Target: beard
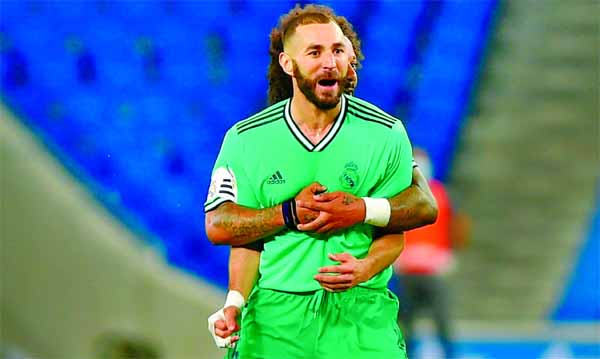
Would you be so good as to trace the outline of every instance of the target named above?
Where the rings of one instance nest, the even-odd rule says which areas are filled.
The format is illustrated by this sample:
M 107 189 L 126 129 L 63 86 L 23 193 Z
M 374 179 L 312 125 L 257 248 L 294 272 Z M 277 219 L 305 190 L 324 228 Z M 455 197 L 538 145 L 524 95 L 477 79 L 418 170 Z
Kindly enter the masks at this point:
M 333 78 L 338 80 L 338 84 L 337 93 L 332 96 L 320 97 L 317 95 L 315 90 L 318 82 L 323 78 L 318 78 L 313 80 L 304 76 L 298 67 L 295 61 L 293 61 L 293 66 L 294 76 L 296 79 L 299 88 L 306 98 L 318 108 L 322 110 L 330 110 L 336 107 L 341 98 L 342 92 L 346 84 L 346 78 Z
M 354 92 L 357 84 L 357 80 L 346 77 L 342 82 L 342 88 L 344 93 L 348 95 L 354 96 Z

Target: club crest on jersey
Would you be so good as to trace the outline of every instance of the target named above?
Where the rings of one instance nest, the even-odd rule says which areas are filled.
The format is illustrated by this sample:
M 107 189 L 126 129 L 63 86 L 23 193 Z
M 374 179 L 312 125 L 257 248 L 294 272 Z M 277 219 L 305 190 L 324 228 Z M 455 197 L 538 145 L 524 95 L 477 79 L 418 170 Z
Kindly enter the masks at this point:
M 349 189 L 353 189 L 357 186 L 359 179 L 358 166 L 353 162 L 349 162 L 344 165 L 344 170 L 339 178 L 341 184 L 343 188 Z

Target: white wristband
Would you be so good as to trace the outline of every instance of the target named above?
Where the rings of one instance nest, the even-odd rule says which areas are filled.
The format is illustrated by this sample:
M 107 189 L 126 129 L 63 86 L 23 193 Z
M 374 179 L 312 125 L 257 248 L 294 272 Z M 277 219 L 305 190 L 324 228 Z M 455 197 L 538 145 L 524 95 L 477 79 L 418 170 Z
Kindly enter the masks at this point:
M 389 201 L 385 198 L 378 198 L 362 197 L 365 203 L 366 211 L 364 223 L 379 227 L 385 227 L 389 222 L 391 214 L 391 207 Z
M 225 303 L 223 308 L 226 308 L 230 306 L 234 306 L 238 308 L 242 308 L 244 306 L 245 302 L 243 295 L 238 291 L 234 290 L 230 290 L 227 295 Z

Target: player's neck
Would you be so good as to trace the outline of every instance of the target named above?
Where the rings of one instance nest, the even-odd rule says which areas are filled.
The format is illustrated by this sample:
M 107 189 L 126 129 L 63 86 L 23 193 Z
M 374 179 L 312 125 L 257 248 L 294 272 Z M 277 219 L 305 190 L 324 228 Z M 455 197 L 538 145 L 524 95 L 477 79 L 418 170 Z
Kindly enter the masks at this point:
M 319 108 L 311 102 L 301 93 L 293 96 L 291 104 L 291 110 L 292 118 L 303 132 L 305 129 L 311 132 L 323 132 L 329 129 L 341 110 L 341 101 L 333 108 L 329 110 L 324 110 Z

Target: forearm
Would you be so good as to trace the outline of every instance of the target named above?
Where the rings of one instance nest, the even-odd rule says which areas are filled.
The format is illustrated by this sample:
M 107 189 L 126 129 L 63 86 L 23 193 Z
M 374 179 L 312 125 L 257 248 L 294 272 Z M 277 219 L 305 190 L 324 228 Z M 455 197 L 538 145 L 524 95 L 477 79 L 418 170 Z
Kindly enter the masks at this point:
M 281 210 L 281 205 L 264 209 L 254 209 L 241 206 L 231 202 L 226 202 L 214 210 L 206 214 L 205 225 L 208 238 L 215 244 L 225 244 L 235 246 L 247 244 L 272 235 L 283 229 L 285 225 Z
M 229 267 L 229 290 L 235 290 L 241 293 L 246 301 L 247 300 L 257 279 L 260 259 L 260 252 L 242 247 L 232 247 L 230 252 Z
M 404 248 L 404 234 L 387 234 L 376 239 L 372 242 L 367 255 L 368 256 L 361 260 L 366 264 L 367 270 L 367 280 L 371 278 L 395 262 L 395 261 L 401 253 Z
M 430 224 L 434 223 L 437 218 L 437 205 L 425 178 L 416 167 L 413 171 L 413 181 L 410 187 L 397 195 L 389 199 L 391 210 L 391 214 L 390 219 L 387 225 L 383 230 L 387 233 L 399 233 Z

